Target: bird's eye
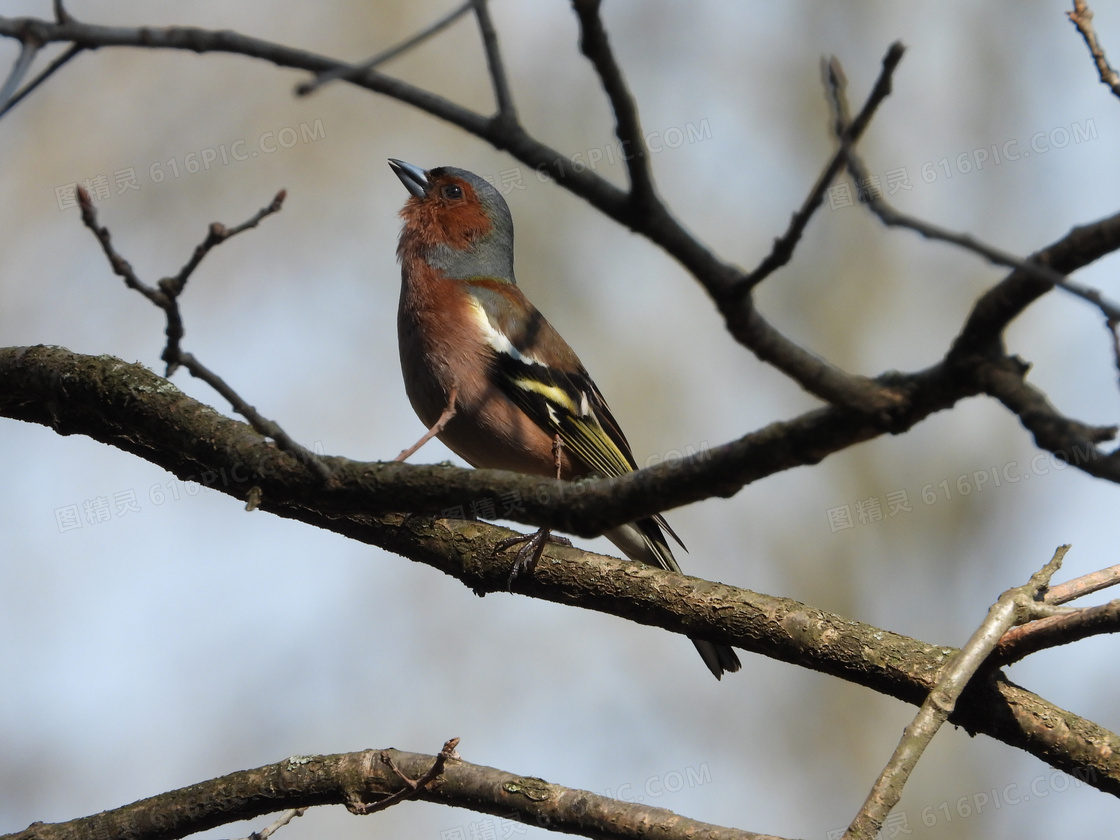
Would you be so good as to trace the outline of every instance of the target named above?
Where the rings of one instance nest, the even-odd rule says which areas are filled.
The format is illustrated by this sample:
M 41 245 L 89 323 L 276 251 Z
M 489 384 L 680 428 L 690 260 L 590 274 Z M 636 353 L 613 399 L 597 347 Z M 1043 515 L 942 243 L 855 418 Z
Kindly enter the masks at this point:
M 454 184 L 447 184 L 442 187 L 441 193 L 444 198 L 455 200 L 463 197 L 463 193 L 462 188 Z

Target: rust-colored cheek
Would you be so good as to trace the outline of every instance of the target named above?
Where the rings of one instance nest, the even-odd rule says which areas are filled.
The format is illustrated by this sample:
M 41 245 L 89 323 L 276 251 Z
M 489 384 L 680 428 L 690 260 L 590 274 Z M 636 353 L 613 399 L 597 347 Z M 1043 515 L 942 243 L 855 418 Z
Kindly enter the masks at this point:
M 443 198 L 439 192 L 445 181 L 436 181 L 428 197 L 423 199 L 413 197 L 408 200 L 400 214 L 405 224 L 405 231 L 408 236 L 415 237 L 421 248 L 442 244 L 457 249 L 468 249 L 473 242 L 489 233 L 493 225 L 483 208 L 473 188 L 465 182 L 454 178 L 453 182 L 463 190 L 463 197 L 455 200 Z
M 437 216 L 442 227 L 446 244 L 456 248 L 466 248 L 474 241 L 487 235 L 492 227 L 492 223 L 476 198 L 471 194 L 453 205 L 445 207 Z

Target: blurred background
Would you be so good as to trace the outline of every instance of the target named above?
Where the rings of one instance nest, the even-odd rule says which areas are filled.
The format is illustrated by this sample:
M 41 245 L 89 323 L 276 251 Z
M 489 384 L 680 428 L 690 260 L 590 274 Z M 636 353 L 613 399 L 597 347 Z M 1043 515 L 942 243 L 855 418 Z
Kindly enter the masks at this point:
M 389 747 L 432 753 L 454 735 L 464 759 L 755 831 L 823 840 L 852 818 L 915 709 L 827 676 L 746 654 L 742 673 L 714 682 L 685 638 L 596 614 L 499 593 L 480 600 L 456 581 L 396 556 L 259 512 L 97 442 L 7 420 L 0 424 L 0 833 L 81 816 L 289 755 Z M 517 225 L 517 277 L 528 295 L 580 352 L 644 463 L 719 444 L 818 404 L 730 339 L 705 292 L 671 258 L 487 144 L 401 104 L 340 83 L 299 99 L 292 88 L 308 76 L 238 56 L 104 48 L 78 57 L 1 121 L 0 341 L 5 345 L 54 344 L 161 368 L 163 314 L 116 278 L 68 198 L 70 184 L 89 183 L 116 245 L 148 283 L 178 271 L 213 221 L 239 224 L 286 187 L 284 211 L 208 254 L 183 297 L 187 348 L 307 447 L 360 460 L 389 459 L 421 434 L 400 382 L 395 333 L 397 212 L 407 196 L 385 159 L 460 166 L 490 177 L 506 192 Z M 891 41 L 909 49 L 860 149 L 898 208 L 1024 255 L 1118 209 L 1120 105 L 1101 83 L 1063 2 L 671 3 L 606 2 L 605 24 L 641 110 L 659 190 L 679 219 L 725 259 L 753 268 L 803 199 L 831 150 L 818 64 L 824 54 L 842 59 L 855 109 L 863 101 Z M 1073 544 L 1060 580 L 1113 564 L 1119 489 L 1039 454 L 1015 418 L 991 400 L 970 399 L 897 438 L 886 437 L 668 516 L 689 547 L 686 572 L 803 602 L 937 644 L 961 645 L 1002 590 L 1023 582 L 1065 541 Z M 788 335 L 851 371 L 916 370 L 940 359 L 977 295 L 1004 275 L 970 254 L 881 226 L 853 201 L 850 180 L 815 217 L 791 265 L 761 286 L 758 305 Z M 1120 803 L 1020 751 L 946 727 L 918 767 L 886 836 L 1036 838 L 1115 831 Z M 611 115 L 566 2 L 492 4 L 521 119 L 533 135 L 620 185 L 625 182 Z M 305 4 L 69 0 L 77 19 L 104 24 L 223 28 L 356 62 L 405 38 L 451 9 L 451 1 Z M 1035 305 L 1009 330 L 1009 348 L 1034 364 L 1030 377 L 1071 417 L 1113 424 L 1119 404 L 1109 338 L 1093 308 L 1054 292 Z M 1053 702 L 1115 730 L 1120 724 L 1115 638 L 1100 638 L 1034 656 L 1010 669 L 1010 677 Z M 411 802 L 365 820 L 319 807 L 284 830 L 283 837 L 544 838 L 545 832 L 470 812 Z M 475 22 L 469 17 L 383 70 L 484 113 L 494 108 Z M 1120 62 L 1120 6 L 1099 2 L 1095 22 L 1104 46 Z M 1117 299 L 1114 258 L 1077 276 Z M 174 384 L 224 412 L 229 406 L 181 370 Z M 6 0 L 3 14 L 51 16 L 46 0 Z M 207 837 L 243 837 L 269 819 L 207 833 Z M 413 459 L 427 463 L 453 457 L 435 442 Z M 0 62 L 5 75 L 19 49 L 3 41 Z

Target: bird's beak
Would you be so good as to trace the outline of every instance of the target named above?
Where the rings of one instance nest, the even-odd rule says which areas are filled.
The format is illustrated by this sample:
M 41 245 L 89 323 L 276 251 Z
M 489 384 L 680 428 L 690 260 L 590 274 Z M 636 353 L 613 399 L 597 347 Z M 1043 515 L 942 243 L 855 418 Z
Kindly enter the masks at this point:
M 389 165 L 397 176 L 412 195 L 420 199 L 425 198 L 431 185 L 426 171 L 414 165 L 395 159 L 389 159 Z

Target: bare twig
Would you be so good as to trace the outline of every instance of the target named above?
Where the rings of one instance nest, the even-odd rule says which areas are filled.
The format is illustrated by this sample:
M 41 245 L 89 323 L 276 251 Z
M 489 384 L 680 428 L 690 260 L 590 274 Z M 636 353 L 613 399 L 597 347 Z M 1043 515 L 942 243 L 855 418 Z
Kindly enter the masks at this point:
M 787 263 L 814 213 L 821 205 L 830 185 L 844 167 L 846 159 L 842 143 L 819 177 L 800 208 L 792 217 L 786 232 L 776 239 L 773 248 L 760 264 L 740 281 L 739 287 L 742 292 L 753 288 L 772 273 Z M 835 132 L 845 138 L 849 144 L 856 142 L 863 134 L 878 107 L 891 94 L 893 74 L 904 54 L 905 48 L 901 42 L 894 42 L 884 57 L 880 74 L 865 103 L 854 120 L 848 121 L 845 101 L 843 124 L 836 124 Z M 838 80 L 843 78 L 842 70 L 837 59 L 833 58 L 824 64 L 825 72 L 838 74 Z M 832 90 L 826 85 L 826 91 Z
M 235 411 L 247 419 L 252 427 L 260 434 L 273 440 L 283 450 L 292 454 L 302 463 L 317 472 L 324 481 L 331 477 L 330 468 L 313 452 L 307 449 L 293 439 L 275 422 L 264 417 L 219 376 L 201 363 L 192 354 L 179 350 L 178 361 L 191 375 L 204 381 L 224 397 Z
M 755 309 L 750 293 L 760 282 L 789 261 L 804 231 L 835 176 L 843 167 L 845 160 L 841 146 L 814 186 L 782 236 L 776 239 L 771 251 L 754 270 L 733 280 L 719 300 L 731 333 L 762 360 L 776 366 L 808 391 L 832 404 L 883 417 L 890 417 L 900 406 L 899 394 L 866 377 L 852 375 L 830 362 L 813 355 L 778 332 Z M 883 59 L 880 75 L 855 120 L 836 126 L 835 131 L 853 141 L 862 135 L 880 104 L 890 94 L 893 75 L 906 49 L 899 41 L 891 45 Z M 844 79 L 839 63 L 834 58 L 825 68 L 836 72 L 838 79 Z M 842 114 L 847 115 L 846 102 Z
M 21 43 L 20 50 L 8 76 L 0 90 L 0 108 L 7 111 L 7 105 L 39 52 L 41 45 L 29 39 L 23 39 Z
M 169 304 L 166 295 L 156 288 L 144 283 L 135 273 L 130 263 L 117 253 L 111 242 L 111 235 L 107 228 L 97 223 L 97 214 L 92 201 L 87 191 L 80 184 L 77 188 L 77 196 L 83 223 L 92 231 L 99 242 L 114 272 L 123 279 L 128 287 L 141 293 L 157 306 L 164 308 Z
M 1110 88 L 1115 96 L 1120 97 L 1120 75 L 1111 66 L 1097 40 L 1095 31 L 1092 25 L 1093 12 L 1083 0 L 1073 0 L 1073 10 L 1067 13 L 1070 20 L 1081 34 L 1087 46 L 1099 72 L 1101 82 Z
M 1005 266 L 1034 277 L 1094 304 L 1103 313 L 1110 338 L 1115 366 L 1120 375 L 1120 336 L 1116 333 L 1120 320 L 1120 307 L 1105 298 L 1099 291 L 1072 280 L 1049 266 L 1030 259 L 1024 259 L 986 244 L 967 234 L 950 231 L 934 224 L 911 217 L 894 209 L 874 186 L 864 163 L 855 150 L 848 130 L 848 109 L 845 91 L 846 81 L 838 64 L 834 60 L 826 65 L 825 80 L 835 120 L 835 131 L 840 143 L 839 152 L 860 189 L 861 199 L 886 226 L 908 228 L 928 239 L 950 243 L 979 254 L 993 264 Z
M 866 166 L 854 148 L 847 129 L 846 113 L 848 109 L 845 92 L 846 81 L 841 73 L 826 72 L 825 80 L 830 89 L 829 100 L 833 108 L 835 125 L 840 146 L 839 153 L 856 183 L 861 186 L 861 200 L 888 227 L 902 227 L 913 230 L 928 239 L 943 241 L 977 253 L 992 263 L 1035 274 L 1051 284 L 1058 285 L 1064 282 L 1065 277 L 1047 266 L 1030 263 L 1016 256 L 979 241 L 968 234 L 958 233 L 911 217 L 896 210 L 887 203 L 880 191 L 873 188 Z M 830 64 L 830 71 L 836 69 Z
M 1038 651 L 1106 633 L 1120 632 L 1120 599 L 1109 603 L 1080 609 L 1013 628 L 1003 636 L 993 656 L 993 663 L 1000 665 L 1010 664 Z M 1120 566 L 1119 564 L 1049 587 L 1042 598 L 1048 604 L 1062 604 L 1120 583 Z
M 24 87 L 5 102 L 0 97 L 0 117 L 2 117 L 37 88 L 41 84 L 71 59 L 83 51 L 83 47 L 72 44 Z
M 1059 615 L 1051 616 L 1008 630 L 1000 640 L 992 658 L 992 665 L 1002 666 L 1011 664 L 1039 651 L 1078 641 L 1097 635 L 1120 632 L 1120 599 L 1105 604 L 1078 609 Z
M 581 26 L 580 49 L 591 62 L 599 76 L 611 104 L 616 122 L 616 132 L 627 167 L 630 181 L 629 200 L 640 205 L 661 204 L 655 193 L 649 162 L 649 153 L 642 130 L 637 105 L 630 91 L 620 68 L 616 61 L 599 14 L 601 0 L 576 0 L 573 4 Z
M 1120 307 L 1105 299 L 1100 291 L 1066 278 L 1061 285 L 1063 289 L 1096 305 L 1101 311 L 1105 318 L 1105 325 L 1110 335 L 1114 364 L 1120 376 Z
M 416 779 L 410 778 L 397 767 L 388 753 L 381 753 L 381 759 L 406 786 L 383 798 L 371 803 L 355 799 L 347 804 L 348 810 L 356 814 L 367 815 L 384 810 L 402 801 L 414 798 L 427 789 L 444 770 L 447 760 L 460 758 L 455 749 L 461 738 L 455 737 L 446 741 L 440 752 L 435 758 L 431 766 L 423 775 Z
M 231 228 L 216 222 L 210 225 L 206 238 L 195 249 L 188 261 L 174 277 L 164 278 L 159 281 L 160 288 L 173 298 L 181 294 L 187 281 L 210 250 L 236 235 L 255 227 L 265 218 L 280 211 L 286 196 L 286 190 L 280 190 L 269 204 L 260 209 L 254 216 L 241 224 Z
M 111 243 L 111 236 L 107 228 L 98 224 L 96 211 L 88 192 L 79 185 L 77 193 L 83 223 L 94 233 L 115 273 L 122 277 L 128 287 L 139 292 L 164 311 L 167 319 L 167 343 L 160 357 L 167 363 L 165 376 L 170 377 L 179 366 L 185 367 L 192 376 L 203 380 L 229 401 L 234 410 L 246 418 L 258 433 L 275 441 L 280 448 L 295 455 L 300 462 L 312 469 L 324 480 L 330 478 L 330 470 L 315 454 L 296 442 L 275 422 L 264 417 L 219 376 L 180 346 L 185 333 L 178 301 L 189 278 L 209 251 L 231 237 L 256 226 L 264 218 L 280 210 L 286 193 L 282 190 L 274 197 L 273 201 L 244 223 L 231 228 L 215 222 L 210 226 L 206 239 L 197 246 L 190 259 L 175 276 L 162 278 L 155 287 L 142 281 L 136 274 L 130 263 L 119 254 Z
M 886 226 L 910 229 L 928 239 L 950 243 L 980 255 L 992 263 L 1030 274 L 1050 284 L 1096 305 L 1110 322 L 1120 319 L 1120 307 L 1104 298 L 1100 292 L 1073 281 L 1061 273 L 1047 266 L 1020 257 L 987 244 L 968 234 L 955 232 L 897 211 L 885 200 L 880 192 L 868 187 L 871 183 L 867 169 L 858 155 L 851 147 L 847 147 L 848 167 L 857 183 L 864 186 L 864 202 Z
M 1055 604 L 1062 604 L 1120 583 L 1120 563 L 1050 587 L 1045 594 L 1044 600 L 1048 603 Z
M 296 818 L 303 816 L 308 809 L 307 807 L 289 809 L 286 811 L 270 825 L 258 832 L 253 832 L 246 840 L 266 840 L 273 834 Z
M 517 125 L 517 114 L 499 46 L 497 34 L 489 10 L 488 0 L 472 0 L 486 57 L 497 108 L 497 119 L 505 125 L 512 126 Z
M 338 66 L 318 73 L 312 80 L 300 84 L 295 88 L 296 95 L 305 96 L 310 94 L 331 81 L 354 81 L 368 71 L 404 53 L 448 27 L 472 8 L 474 0 L 468 0 L 419 32 L 398 44 L 375 55 L 361 64 L 350 66 Z
M 845 833 L 844 838 L 867 840 L 876 836 L 888 815 L 899 800 L 907 780 L 933 737 L 953 712 L 959 697 L 973 676 L 993 651 L 1001 638 L 1013 626 L 1062 608 L 1043 604 L 1040 600 L 1041 594 L 1071 546 L 1065 545 L 1058 548 L 1049 562 L 1031 577 L 1027 584 L 1006 591 L 990 609 L 985 620 L 969 640 L 945 667 L 912 723 L 906 728 L 895 752 L 875 783 L 862 808 Z

